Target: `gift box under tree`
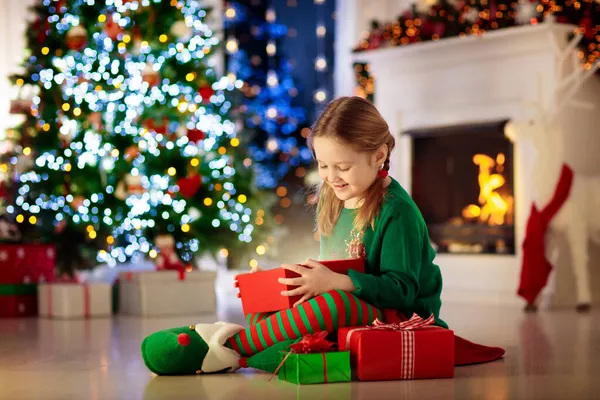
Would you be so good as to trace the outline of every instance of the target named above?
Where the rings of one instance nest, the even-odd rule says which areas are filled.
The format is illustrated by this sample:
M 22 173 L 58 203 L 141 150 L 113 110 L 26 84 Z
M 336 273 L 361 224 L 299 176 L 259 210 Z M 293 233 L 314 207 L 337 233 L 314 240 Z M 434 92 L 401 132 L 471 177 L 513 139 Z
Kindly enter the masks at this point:
M 40 317 L 69 319 L 80 318 L 93 318 L 108 317 L 112 315 L 112 298 L 111 285 L 107 283 L 80 283 L 74 281 L 72 282 L 57 282 L 40 284 L 38 287 L 38 311 Z
M 216 272 L 196 270 L 189 271 L 162 270 L 158 271 L 124 272 L 119 275 L 119 312 L 124 314 L 149 317 L 203 314 L 207 313 L 216 314 L 216 293 L 215 288 Z
M 26 244 L 0 243 L 0 284 L 22 284 L 48 282 L 53 280 L 55 275 L 55 251 L 54 246 L 45 244 Z
M 366 381 L 451 378 L 454 374 L 454 335 L 453 331 L 433 325 L 434 319 L 433 315 L 425 320 L 414 314 L 410 320 L 398 323 L 385 324 L 376 319 L 372 326 L 362 327 L 340 328 L 338 332 L 338 345 L 340 350 L 350 350 L 352 367 L 358 380 Z
M 310 384 L 344 382 L 351 382 L 351 376 L 350 353 L 347 351 L 335 351 L 335 344 L 326 340 L 327 332 L 319 332 L 314 334 L 305 336 L 298 342 L 291 345 L 289 351 L 280 351 L 280 364 L 276 372 L 280 380 L 286 381 L 297 384 Z
M 37 315 L 38 304 L 37 303 L 37 285 L 33 284 L 3 285 L 0 285 L 0 317 L 6 318 L 27 317 Z

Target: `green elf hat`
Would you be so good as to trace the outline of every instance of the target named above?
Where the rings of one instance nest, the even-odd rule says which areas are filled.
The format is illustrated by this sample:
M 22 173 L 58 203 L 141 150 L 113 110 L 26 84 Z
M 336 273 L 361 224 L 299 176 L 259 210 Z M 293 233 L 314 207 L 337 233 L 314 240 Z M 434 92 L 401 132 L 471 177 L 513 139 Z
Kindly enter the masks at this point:
M 233 350 L 224 346 L 225 342 L 232 336 L 244 328 L 238 325 L 222 322 L 218 322 L 214 324 L 199 324 L 186 327 L 179 327 L 155 332 L 144 339 L 141 346 L 142 357 L 148 369 L 158 375 L 182 375 L 219 372 L 227 372 L 234 371 L 240 368 L 240 355 Z

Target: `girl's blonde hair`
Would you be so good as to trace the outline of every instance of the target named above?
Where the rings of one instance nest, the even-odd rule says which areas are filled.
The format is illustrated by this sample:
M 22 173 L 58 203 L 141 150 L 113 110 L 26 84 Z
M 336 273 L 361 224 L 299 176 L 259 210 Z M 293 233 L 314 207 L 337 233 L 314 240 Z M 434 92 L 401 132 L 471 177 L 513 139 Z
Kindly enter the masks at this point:
M 387 124 L 373 104 L 363 98 L 355 97 L 340 97 L 328 104 L 313 126 L 308 139 L 308 145 L 315 157 L 313 142 L 315 137 L 325 137 L 334 138 L 340 142 L 352 147 L 355 151 L 372 153 L 376 151 L 383 145 L 387 145 L 388 154 L 383 166 L 384 170 L 389 171 L 390 154 L 395 146 L 395 139 L 390 133 Z M 338 199 L 333 190 L 327 183 L 323 182 L 316 187 L 318 196 L 317 231 L 324 236 L 330 234 L 344 206 L 344 202 Z M 374 221 L 382 206 L 387 190 L 383 185 L 385 180 L 377 178 L 367 191 L 362 206 L 358 209 L 354 222 L 354 228 L 357 232 L 361 232 L 368 226 L 374 227 Z

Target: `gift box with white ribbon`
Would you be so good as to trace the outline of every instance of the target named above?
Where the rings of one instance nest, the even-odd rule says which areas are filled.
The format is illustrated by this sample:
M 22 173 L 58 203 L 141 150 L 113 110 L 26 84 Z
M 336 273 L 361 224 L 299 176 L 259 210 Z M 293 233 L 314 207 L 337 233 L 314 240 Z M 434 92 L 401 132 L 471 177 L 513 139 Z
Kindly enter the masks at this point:
M 216 314 L 216 293 L 215 288 L 216 272 L 196 270 L 189 271 L 161 270 L 157 271 L 126 272 L 119 275 L 119 312 L 123 314 L 150 317 L 207 314 Z
M 107 283 L 76 283 L 47 283 L 38 285 L 38 313 L 40 317 L 53 318 L 89 318 L 108 317 L 112 315 L 112 306 L 111 285 Z

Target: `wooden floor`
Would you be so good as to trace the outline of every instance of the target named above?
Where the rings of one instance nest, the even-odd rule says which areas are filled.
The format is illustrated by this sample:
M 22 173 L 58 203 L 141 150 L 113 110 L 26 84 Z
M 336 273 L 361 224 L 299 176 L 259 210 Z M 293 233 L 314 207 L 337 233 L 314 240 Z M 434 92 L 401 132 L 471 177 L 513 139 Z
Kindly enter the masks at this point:
M 443 317 L 459 335 L 471 340 L 504 347 L 508 352 L 504 359 L 490 364 L 457 368 L 455 378 L 449 380 L 403 381 L 299 386 L 275 380 L 267 382 L 269 375 L 249 370 L 223 375 L 179 377 L 155 377 L 145 367 L 140 357 L 139 346 L 144 337 L 155 330 L 201 322 L 211 322 L 218 318 L 241 322 L 233 307 L 221 307 L 218 316 L 163 319 L 141 319 L 123 316 L 111 319 L 61 321 L 40 319 L 0 320 L 0 399 L 22 400 L 29 399 L 220 399 L 354 399 L 527 399 L 600 399 L 600 311 L 581 316 L 570 310 L 526 315 L 516 309 L 447 305 L 443 310 Z

